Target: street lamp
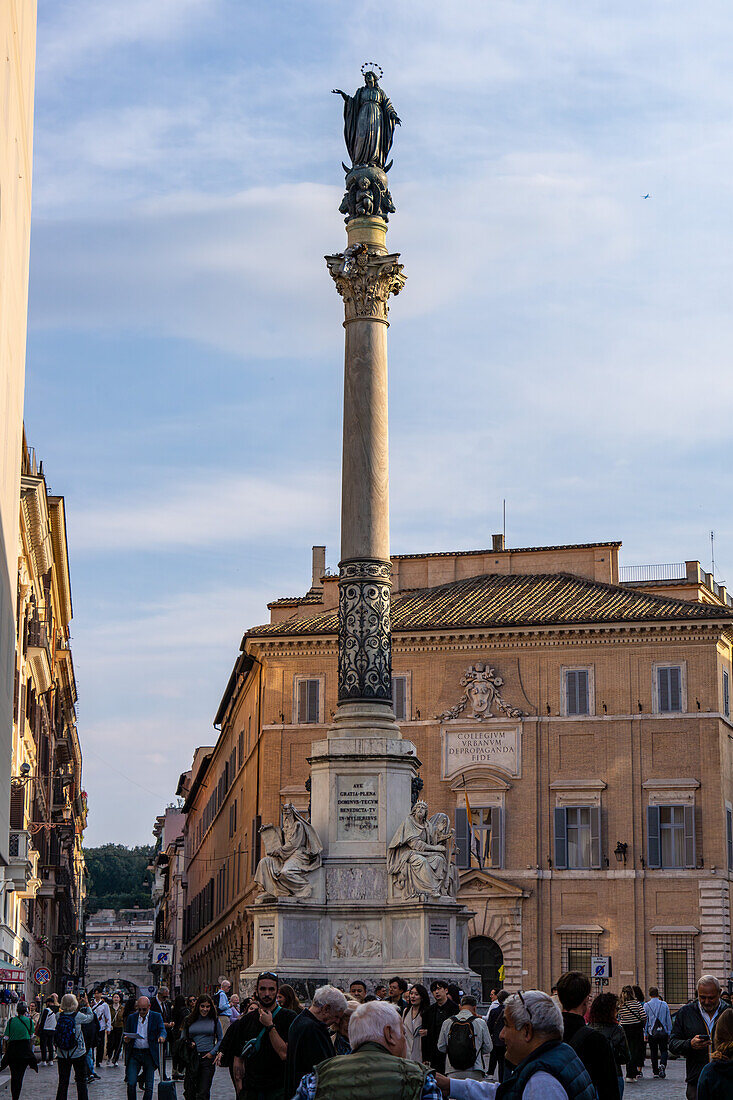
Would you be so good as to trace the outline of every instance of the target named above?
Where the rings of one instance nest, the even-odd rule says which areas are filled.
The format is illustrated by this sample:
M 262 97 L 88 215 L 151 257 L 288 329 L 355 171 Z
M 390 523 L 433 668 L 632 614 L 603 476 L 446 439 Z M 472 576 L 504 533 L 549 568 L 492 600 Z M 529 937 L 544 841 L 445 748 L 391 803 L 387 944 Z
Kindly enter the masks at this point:
M 619 863 L 623 861 L 624 866 L 626 865 L 626 861 L 628 848 L 628 844 L 618 841 L 614 853 L 616 859 Z

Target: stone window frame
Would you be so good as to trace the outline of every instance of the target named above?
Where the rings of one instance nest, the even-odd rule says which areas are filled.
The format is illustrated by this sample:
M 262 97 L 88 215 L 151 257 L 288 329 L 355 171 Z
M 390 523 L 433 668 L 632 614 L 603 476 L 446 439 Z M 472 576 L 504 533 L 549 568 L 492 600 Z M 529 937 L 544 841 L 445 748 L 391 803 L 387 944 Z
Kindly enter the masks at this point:
M 696 792 L 700 789 L 701 783 L 693 777 L 678 777 L 667 779 L 656 779 L 646 780 L 642 785 L 642 789 L 647 792 L 645 814 L 644 857 L 648 867 L 653 870 L 676 872 L 697 868 L 697 856 L 700 839 L 698 835 L 696 816 L 697 806 Z M 660 837 L 660 865 L 651 864 L 649 860 L 649 808 L 679 806 L 692 808 L 692 840 L 694 859 L 692 863 L 686 863 L 681 867 L 664 868 L 661 864 L 661 833 Z
M 396 670 L 392 668 L 392 680 L 402 677 L 405 681 L 405 717 L 401 718 L 395 715 L 398 722 L 410 722 L 412 719 L 412 674 L 411 670 Z
M 320 725 L 324 724 L 325 700 L 325 675 L 315 675 L 303 673 L 305 674 L 294 674 L 293 679 L 292 702 L 292 725 Z M 299 684 L 305 681 L 315 681 L 319 683 L 318 696 L 318 716 L 316 722 L 300 722 L 298 716 L 298 704 Z
M 560 713 L 562 717 L 580 720 L 594 717 L 596 713 L 595 704 L 595 664 L 586 665 L 561 665 L 561 702 Z M 566 676 L 568 672 L 584 671 L 588 673 L 588 712 L 584 714 L 572 715 L 568 713 L 567 683 Z
M 725 818 L 726 840 L 726 863 L 728 871 L 733 871 L 733 806 L 730 801 L 725 800 Z
M 604 869 L 604 822 L 602 793 L 607 789 L 607 783 L 601 779 L 577 780 L 554 780 L 550 785 L 550 791 L 555 793 L 554 804 L 551 808 L 551 827 L 553 870 L 585 873 Z M 557 861 L 557 811 L 574 808 L 587 808 L 597 811 L 598 839 L 598 848 L 597 859 L 594 863 L 592 842 L 593 832 L 593 823 L 591 819 L 591 857 L 589 866 L 582 868 L 570 868 Z M 565 846 L 567 854 L 567 840 Z
M 683 715 L 688 713 L 687 668 L 687 661 L 683 659 L 656 661 L 652 663 L 652 710 L 653 714 L 674 715 Z M 680 711 L 661 711 L 659 703 L 659 682 L 658 671 L 667 668 L 680 668 Z

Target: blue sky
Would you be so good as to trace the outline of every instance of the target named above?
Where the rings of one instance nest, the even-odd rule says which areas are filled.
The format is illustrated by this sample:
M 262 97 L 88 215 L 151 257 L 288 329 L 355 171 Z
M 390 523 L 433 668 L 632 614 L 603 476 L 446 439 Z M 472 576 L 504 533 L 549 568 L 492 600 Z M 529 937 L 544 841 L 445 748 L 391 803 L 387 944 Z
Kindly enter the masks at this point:
M 403 124 L 395 136 L 389 245 L 402 254 L 409 282 L 391 310 L 390 373 L 392 548 L 399 553 L 489 545 L 507 498 L 507 543 L 516 546 L 621 538 L 626 565 L 700 558 L 709 568 L 709 531 L 715 529 L 718 580 L 733 579 L 733 527 L 727 489 L 733 329 L 730 235 L 733 204 L 733 14 L 714 0 L 695 10 L 677 0 L 570 3 L 401 0 L 396 4 L 227 0 L 39 0 L 38 46 L 26 423 L 53 490 L 66 495 L 74 603 L 74 646 L 90 818 L 86 842 L 144 842 L 198 744 L 212 742 L 212 721 L 246 626 L 267 620 L 266 601 L 307 590 L 311 544 L 326 543 L 329 566 L 338 561 L 342 311 L 322 256 L 343 247 L 341 102 L 329 89 L 355 90 L 362 61 L 376 59 Z

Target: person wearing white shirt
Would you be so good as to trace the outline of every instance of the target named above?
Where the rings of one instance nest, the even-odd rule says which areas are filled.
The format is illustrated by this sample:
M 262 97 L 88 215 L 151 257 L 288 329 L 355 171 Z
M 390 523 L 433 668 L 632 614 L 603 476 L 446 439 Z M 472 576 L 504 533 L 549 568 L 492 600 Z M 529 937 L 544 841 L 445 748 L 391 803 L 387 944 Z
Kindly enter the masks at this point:
M 93 999 L 92 1010 L 98 1021 L 99 1025 L 99 1034 L 96 1046 L 96 1067 L 99 1068 L 104 1060 L 107 1037 L 112 1028 L 111 1015 L 109 1006 L 102 996 L 101 992 L 98 990 L 93 993 Z
M 507 1095 L 525 1100 L 595 1100 L 596 1092 L 589 1075 L 573 1050 L 562 1041 L 563 1021 L 561 1012 L 547 994 L 537 989 L 510 995 L 505 1002 L 505 1022 L 502 1034 L 506 1044 L 506 1059 L 516 1067 L 504 1084 L 466 1079 L 447 1078 L 436 1074 L 436 1080 L 444 1095 L 459 1100 L 493 1100 L 500 1088 L 505 1091 L 508 1082 L 515 1086 Z

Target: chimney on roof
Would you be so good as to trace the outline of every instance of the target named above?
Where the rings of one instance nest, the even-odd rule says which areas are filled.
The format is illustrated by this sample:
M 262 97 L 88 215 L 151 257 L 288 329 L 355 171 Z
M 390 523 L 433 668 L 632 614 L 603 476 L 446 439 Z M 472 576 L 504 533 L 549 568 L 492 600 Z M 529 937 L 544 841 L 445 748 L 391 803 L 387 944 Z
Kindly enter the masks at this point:
M 312 581 L 311 590 L 316 589 L 322 592 L 322 578 L 325 573 L 325 564 L 326 546 L 312 546 Z
M 492 534 L 492 550 L 496 552 L 505 551 L 505 539 L 503 533 Z

